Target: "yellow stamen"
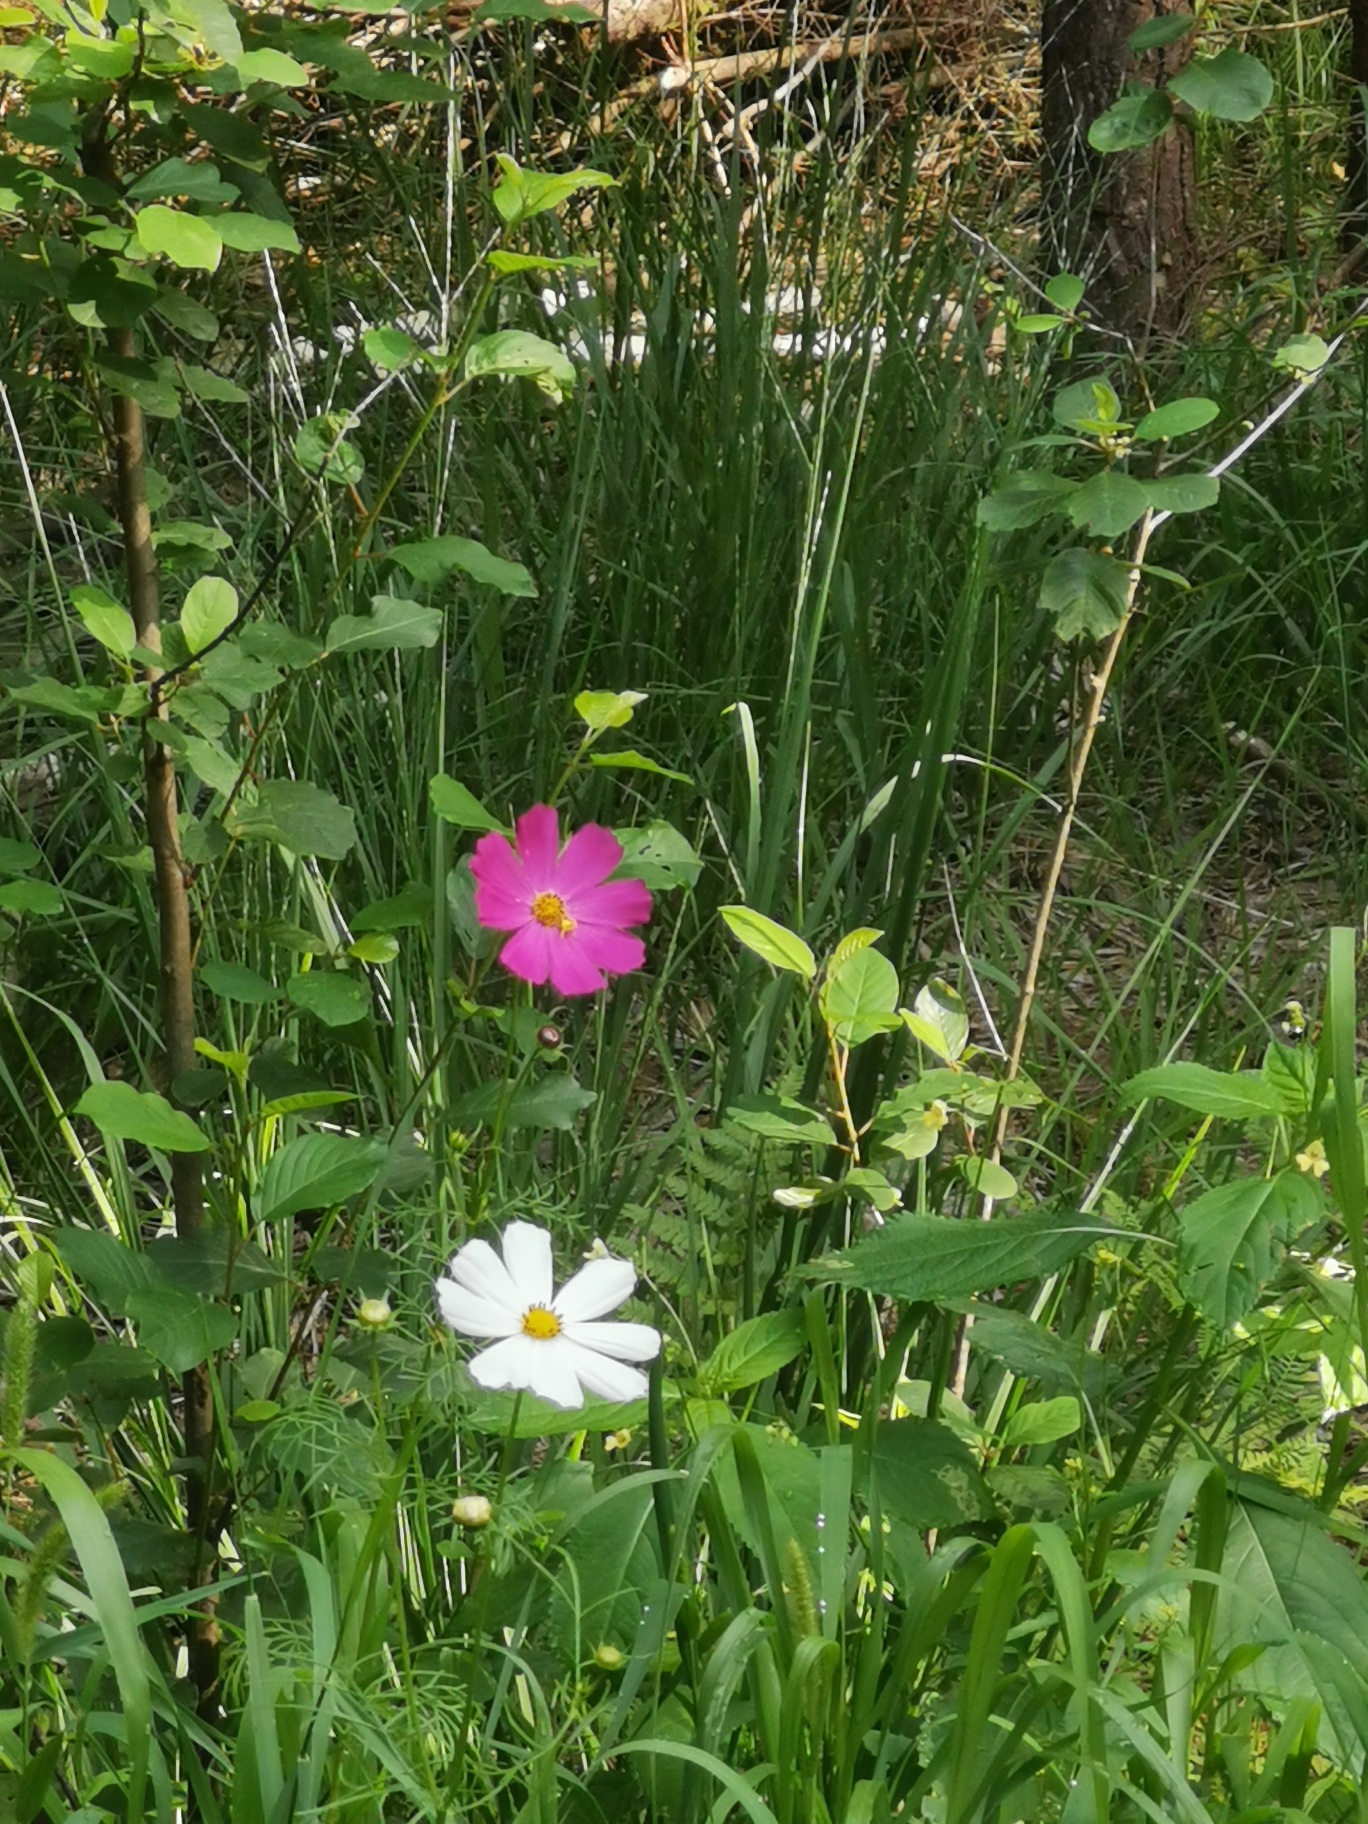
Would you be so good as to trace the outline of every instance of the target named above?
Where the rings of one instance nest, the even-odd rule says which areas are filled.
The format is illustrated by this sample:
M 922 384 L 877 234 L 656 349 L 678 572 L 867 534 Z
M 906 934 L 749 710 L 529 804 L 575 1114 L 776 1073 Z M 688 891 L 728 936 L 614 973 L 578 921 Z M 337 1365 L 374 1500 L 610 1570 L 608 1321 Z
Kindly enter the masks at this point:
M 561 1333 L 560 1321 L 554 1311 L 542 1306 L 532 1306 L 525 1312 L 522 1322 L 522 1333 L 537 1340 L 550 1340 Z
M 533 918 L 544 927 L 558 930 L 562 935 L 567 935 L 576 928 L 576 921 L 568 915 L 563 899 L 554 892 L 542 892 L 534 898 L 531 908 Z

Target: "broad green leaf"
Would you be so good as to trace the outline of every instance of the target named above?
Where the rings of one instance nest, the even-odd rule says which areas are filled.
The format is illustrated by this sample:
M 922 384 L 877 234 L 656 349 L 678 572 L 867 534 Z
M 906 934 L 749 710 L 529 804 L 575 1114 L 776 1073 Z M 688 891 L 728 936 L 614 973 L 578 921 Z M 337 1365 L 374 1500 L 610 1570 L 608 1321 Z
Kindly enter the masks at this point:
M 224 242 L 216 227 L 203 217 L 155 203 L 137 210 L 134 218 L 139 242 L 148 253 L 163 256 L 179 268 L 215 272 L 221 260 Z
M 0 884 L 0 911 L 15 916 L 31 915 L 48 916 L 62 912 L 65 904 L 62 893 L 48 882 L 30 880 L 15 880 Z
M 443 624 L 443 613 L 409 600 L 382 594 L 371 597 L 371 613 L 366 617 L 340 616 L 327 629 L 326 649 L 330 656 L 343 652 L 381 649 L 408 650 L 432 647 L 440 637 Z
M 370 1189 L 386 1157 L 386 1144 L 378 1138 L 328 1134 L 307 1134 L 292 1141 L 270 1157 L 254 1198 L 254 1215 L 261 1224 L 270 1223 L 306 1210 L 325 1211 Z
M 138 1345 L 152 1355 L 172 1374 L 182 1375 L 222 1350 L 230 1347 L 236 1338 L 237 1321 L 232 1310 L 172 1285 L 156 1285 L 133 1291 L 126 1300 L 126 1312 L 138 1326 Z
M 423 346 L 411 336 L 396 328 L 383 327 L 366 330 L 362 337 L 362 344 L 367 357 L 380 373 L 397 373 L 423 357 Z
M 1081 1408 L 1078 1399 L 1072 1396 L 1060 1396 L 1055 1398 L 1031 1402 L 1017 1409 L 1007 1420 L 1002 1431 L 1000 1441 L 1004 1450 L 1053 1443 L 1078 1433 L 1081 1422 Z
M 140 1092 L 124 1081 L 108 1080 L 91 1085 L 77 1102 L 74 1112 L 91 1120 L 105 1135 L 121 1140 L 132 1141 L 166 1152 L 197 1152 L 209 1150 L 211 1143 L 188 1115 L 173 1108 L 160 1094 Z
M 1206 398 L 1193 396 L 1173 400 L 1144 415 L 1134 427 L 1133 436 L 1139 441 L 1153 441 L 1171 439 L 1197 431 L 1219 417 L 1220 407 L 1216 402 Z
M 41 859 L 41 851 L 32 844 L 7 837 L 0 837 L 0 874 L 21 874 L 31 871 Z
M 743 1322 L 724 1338 L 707 1362 L 699 1370 L 700 1385 L 722 1392 L 732 1392 L 756 1385 L 776 1373 L 803 1352 L 806 1340 L 803 1314 L 800 1309 L 787 1309 L 763 1314 Z
M 1129 568 L 1116 558 L 1082 548 L 1070 548 L 1056 554 L 1048 563 L 1040 584 L 1039 603 L 1041 610 L 1054 618 L 1056 636 L 1064 641 L 1078 637 L 1107 638 L 1120 626 L 1125 616 L 1129 592 Z
M 79 585 L 71 590 L 71 601 L 86 629 L 98 643 L 120 658 L 127 659 L 137 642 L 136 630 L 131 615 L 103 589 L 97 586 Z
M 638 879 L 651 889 L 665 891 L 678 887 L 691 890 L 702 872 L 702 862 L 689 841 L 671 824 L 659 820 L 640 827 L 614 830 L 624 852 L 623 859 L 616 871 L 618 875 Z
M 1020 1378 L 1037 1380 L 1045 1386 L 1085 1391 L 1094 1401 L 1102 1397 L 1106 1372 L 1103 1357 L 1087 1347 L 1083 1334 L 1072 1340 L 1060 1339 L 1024 1312 L 990 1305 L 970 1306 L 974 1320 L 968 1336 L 973 1347 L 996 1360 Z
M 156 287 L 153 308 L 158 316 L 189 338 L 206 343 L 214 343 L 220 334 L 220 322 L 213 312 L 185 293 L 169 286 L 161 285 Z
M 553 173 L 523 170 L 512 157 L 501 153 L 495 156 L 500 169 L 500 178 L 492 193 L 495 209 L 506 225 L 512 226 L 558 207 L 582 190 L 610 187 L 616 181 L 607 174 L 588 168 L 579 168 L 565 173 Z
M 101 378 L 113 391 L 136 401 L 147 416 L 174 418 L 179 415 L 178 378 L 173 361 L 161 360 L 155 363 L 149 360 L 115 355 L 106 349 L 99 354 L 96 365 Z
M 1150 19 L 1136 29 L 1127 39 L 1128 49 L 1137 54 L 1164 47 L 1179 40 L 1194 28 L 1197 22 L 1193 13 L 1175 12 Z
M 934 977 L 917 994 L 911 1011 L 904 1010 L 901 1017 L 917 1039 L 945 1063 L 954 1064 L 962 1057 L 968 1043 L 969 1025 L 967 1012 L 962 997 L 947 982 Z
M 283 670 L 300 669 L 313 663 L 324 654 L 323 643 L 311 635 L 304 635 L 276 620 L 255 617 L 246 623 L 235 637 L 238 644 L 251 656 Z
M 1121 422 L 1121 402 L 1110 382 L 1104 379 L 1094 378 L 1073 382 L 1056 393 L 1051 404 L 1052 415 L 1056 423 L 1071 429 L 1093 431 L 1098 427 L 1116 428 Z
M 242 1004 L 261 1006 L 281 998 L 283 991 L 254 970 L 243 965 L 224 961 L 211 961 L 200 964 L 198 971 L 199 978 L 211 992 L 223 999 Z
M 1067 314 L 1075 312 L 1083 300 L 1085 289 L 1084 280 L 1070 273 L 1062 273 L 1046 281 L 1044 289 L 1047 298 L 1054 308 Z
M 1017 473 L 978 504 L 977 519 L 980 525 L 992 531 L 1007 531 L 1027 528 L 1056 512 L 1062 511 L 1066 500 L 1080 485 L 1071 479 L 1036 470 L 1025 470 Z
M 899 1207 L 901 1203 L 901 1193 L 881 1171 L 867 1166 L 853 1166 L 839 1183 L 837 1189 L 870 1203 L 876 1210 L 885 1215 Z
M 358 934 L 371 932 L 388 933 L 404 929 L 423 927 L 431 921 L 433 910 L 433 893 L 430 887 L 417 883 L 410 883 L 397 895 L 370 903 L 355 914 L 350 921 L 352 930 Z
M 224 63 L 235 65 L 242 54 L 242 43 L 234 9 L 224 0 L 171 0 L 170 9 L 172 17 L 192 30 L 200 43 Z
M 764 1138 L 791 1144 L 831 1144 L 833 1137 L 832 1128 L 824 1115 L 791 1098 L 777 1095 L 742 1095 L 726 1108 L 725 1118 L 737 1126 Z
M 291 977 L 286 985 L 286 992 L 291 1003 L 309 1013 L 329 1027 L 349 1026 L 366 1017 L 371 1012 L 371 995 L 365 983 L 348 974 L 331 970 L 317 970 Z
M 240 195 L 237 186 L 224 181 L 217 166 L 207 161 L 192 161 L 176 156 L 164 160 L 132 183 L 125 192 L 126 200 L 140 202 L 174 198 L 214 205 L 231 203 Z
M 250 655 L 237 640 L 231 640 L 215 647 L 204 656 L 199 673 L 203 682 L 234 709 L 245 710 L 251 707 L 257 697 L 275 689 L 283 680 L 278 669 Z M 178 705 L 183 693 L 177 692 Z
M 731 905 L 720 908 L 722 917 L 735 937 L 745 946 L 774 967 L 800 976 L 811 982 L 816 973 L 816 960 L 810 948 L 802 938 L 768 917 L 745 906 Z
M 148 1254 L 131 1249 L 107 1231 L 63 1226 L 55 1231 L 53 1239 L 62 1258 L 84 1288 L 112 1313 L 123 1314 L 128 1297 L 136 1291 L 165 1283 L 158 1267 Z
M 839 939 L 828 960 L 826 967 L 826 975 L 828 979 L 852 957 L 876 942 L 884 934 L 881 930 L 870 927 L 861 927 L 849 932 Z
M 180 627 L 190 655 L 199 654 L 230 627 L 238 613 L 239 601 L 236 589 L 223 578 L 212 576 L 198 578 L 188 591 L 180 615 Z
M 475 16 L 476 24 L 493 23 L 515 19 L 524 19 L 539 23 L 598 24 L 603 15 L 583 5 L 577 0 L 561 0 L 557 3 L 550 3 L 546 0 L 484 0 Z
M 134 46 L 117 39 L 91 36 L 70 30 L 66 35 L 65 46 L 68 61 L 72 68 L 102 81 L 116 82 L 129 74 L 134 64 Z
M 293 444 L 295 456 L 306 473 L 319 477 L 340 486 L 354 486 L 364 474 L 364 460 L 355 447 L 346 441 L 344 433 L 356 422 L 350 413 L 327 413 L 308 421 L 296 431 Z
M 375 932 L 359 936 L 346 946 L 347 954 L 360 962 L 374 966 L 384 965 L 392 961 L 398 956 L 400 948 L 397 938 L 387 933 Z
M 1172 121 L 1173 109 L 1167 93 L 1146 88 L 1123 96 L 1103 113 L 1095 118 L 1088 130 L 1088 143 L 1095 150 L 1105 155 L 1148 146 L 1161 137 Z
M 480 831 L 501 831 L 503 826 L 494 818 L 464 785 L 444 773 L 439 773 L 429 781 L 429 795 L 432 808 L 438 817 L 458 828 Z
M 1151 1068 L 1130 1079 L 1121 1091 L 1127 1104 L 1149 1099 L 1164 1099 L 1197 1113 L 1225 1119 L 1245 1119 L 1282 1113 L 1279 1096 L 1257 1071 L 1221 1072 L 1196 1062 L 1177 1062 Z
M 1114 1240 L 1118 1232 L 1093 1218 L 1041 1212 L 1017 1217 L 996 1216 L 987 1222 L 916 1213 L 898 1216 L 853 1247 L 807 1268 L 807 1276 L 908 1302 L 954 1300 L 1021 1281 L 1043 1278 L 1100 1241 Z
M 222 375 L 202 366 L 182 362 L 177 365 L 180 380 L 190 394 L 197 399 L 209 402 L 235 404 L 247 403 L 252 398 L 248 391 Z
M 1162 510 L 1176 515 L 1206 510 L 1216 503 L 1220 492 L 1220 479 L 1199 471 L 1191 471 L 1175 475 L 1167 475 L 1150 481 L 1147 485 L 1150 504 L 1155 510 Z
M 256 805 L 237 807 L 231 832 L 240 839 L 274 841 L 297 855 L 313 855 L 338 861 L 347 855 L 356 842 L 354 814 L 323 789 L 307 781 L 279 780 L 269 782 L 260 788 Z
M 553 400 L 559 401 L 575 388 L 576 378 L 574 367 L 562 349 L 540 337 L 521 330 L 503 330 L 480 338 L 471 345 L 465 362 L 467 378 L 497 376 L 528 378 Z
M 882 1032 L 893 1030 L 900 1024 L 897 1006 L 899 991 L 898 975 L 891 961 L 874 948 L 862 947 L 828 970 L 819 994 L 820 1011 L 838 1042 L 854 1048 Z
M 1273 97 L 1274 85 L 1270 73 L 1258 59 L 1233 47 L 1228 47 L 1213 58 L 1194 58 L 1169 80 L 1169 91 L 1195 110 L 1227 121 L 1244 122 L 1253 120 L 1265 111 Z
M 212 216 L 212 226 L 224 246 L 237 252 L 254 253 L 272 250 L 295 254 L 302 252 L 296 229 L 288 222 L 246 212 L 226 212 Z
M 238 761 L 217 744 L 199 736 L 187 736 L 184 742 L 184 756 L 186 763 L 197 778 L 216 792 L 227 798 L 237 786 L 241 773 Z
M 1274 367 L 1293 374 L 1297 379 L 1310 379 L 1320 372 L 1331 355 L 1329 346 L 1320 336 L 1313 333 L 1295 336 L 1281 346 L 1272 357 Z
M 1011 326 L 1022 335 L 1043 335 L 1062 327 L 1066 320 L 1058 314 L 1028 313 L 1011 318 Z
M 71 686 L 51 677 L 41 676 L 26 684 L 11 684 L 7 686 L 7 695 L 13 701 L 35 709 L 94 727 L 105 717 L 115 712 L 121 700 L 122 691 L 90 686 Z
M 535 598 L 537 590 L 529 571 L 521 564 L 497 557 L 478 541 L 453 535 L 400 544 L 388 554 L 415 581 L 429 585 L 441 582 L 455 569 L 469 576 L 476 582 L 496 588 L 506 595 L 528 599 Z
M 1286 1246 L 1299 1232 L 1327 1214 L 1324 1199 L 1307 1176 L 1293 1169 L 1268 1178 L 1243 1177 L 1203 1194 L 1180 1211 L 1179 1280 L 1192 1303 L 1215 1325 L 1226 1330 L 1249 1314 L 1282 1259 Z
M 984 1518 L 992 1512 L 992 1503 L 968 1445 L 942 1422 L 920 1418 L 882 1419 L 873 1435 L 870 1465 L 878 1490 L 880 1510 L 891 1519 L 919 1530 L 960 1526 Z
M 1299 1701 L 1318 1716 L 1319 1750 L 1340 1767 L 1351 1765 L 1362 1752 L 1361 1694 L 1368 1681 L 1368 1591 L 1357 1556 L 1326 1533 L 1327 1517 L 1308 1503 L 1298 1512 L 1283 1512 L 1250 1498 L 1233 1503 L 1221 1567 L 1221 1590 L 1216 1612 L 1212 1664 L 1219 1665 L 1244 1648 L 1264 1647 L 1257 1657 L 1247 1653 L 1230 1678 L 1234 1689 L 1255 1694 L 1279 1720 Z
M 450 1118 L 459 1126 L 468 1127 L 489 1123 L 497 1118 L 502 1106 L 504 1126 L 571 1132 L 579 1115 L 596 1101 L 595 1092 L 584 1089 L 569 1071 L 549 1071 L 538 1082 L 515 1089 L 509 1097 L 503 1083 L 490 1083 L 459 1098 L 449 1109 Z
M 1115 538 L 1125 533 L 1142 518 L 1150 504 L 1150 496 L 1146 486 L 1135 478 L 1113 469 L 1103 471 L 1081 484 L 1070 500 L 1066 509 L 1072 524 L 1106 538 Z
M 244 84 L 258 82 L 272 84 L 279 87 L 307 87 L 310 80 L 307 70 L 291 56 L 271 47 L 246 52 L 237 58 L 235 67 Z
M 560 270 L 569 269 L 592 270 L 597 268 L 598 262 L 593 256 L 581 255 L 554 256 L 548 254 L 518 253 L 496 248 L 486 255 L 486 263 L 496 271 L 504 274 L 540 270 Z M 541 0 L 535 0 L 535 4 L 541 4 Z
M 633 690 L 617 691 L 583 691 L 574 700 L 574 708 L 591 733 L 596 735 L 606 730 L 625 726 L 632 720 L 636 706 L 646 700 L 647 693 Z
M 619 769 L 644 772 L 690 786 L 695 783 L 691 776 L 665 767 L 634 749 L 622 749 L 611 752 L 593 752 L 588 757 L 588 763 L 592 767 L 603 769 Z
M 1004 1168 L 985 1156 L 963 1157 L 959 1162 L 960 1173 L 973 1190 L 982 1196 L 998 1201 L 1008 1201 L 1018 1193 L 1017 1180 Z

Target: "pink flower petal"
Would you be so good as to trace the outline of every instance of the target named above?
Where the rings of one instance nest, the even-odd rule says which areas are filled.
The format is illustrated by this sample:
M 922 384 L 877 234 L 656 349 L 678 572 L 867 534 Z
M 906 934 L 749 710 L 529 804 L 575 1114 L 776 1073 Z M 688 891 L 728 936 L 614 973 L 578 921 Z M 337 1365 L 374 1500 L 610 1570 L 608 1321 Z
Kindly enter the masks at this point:
M 551 982 L 557 993 L 563 996 L 585 995 L 600 991 L 606 986 L 603 972 L 597 965 L 581 930 L 565 935 L 555 934 L 551 952 Z
M 511 1279 L 525 1305 L 550 1306 L 554 1287 L 551 1237 L 547 1231 L 527 1222 L 513 1221 L 505 1229 L 502 1242 L 503 1257 Z
M 639 1370 L 624 1363 L 601 1356 L 566 1339 L 565 1352 L 581 1385 L 598 1398 L 618 1402 L 626 1402 L 643 1398 L 648 1394 L 648 1380 Z
M 520 894 L 523 890 L 522 865 L 512 846 L 500 832 L 490 832 L 481 836 L 475 846 L 471 859 L 471 871 L 479 885 L 495 888 L 511 894 Z
M 651 915 L 653 898 L 643 882 L 632 880 L 620 880 L 578 890 L 572 896 L 567 895 L 568 910 L 581 923 L 622 927 L 648 922 Z
M 611 831 L 601 826 L 591 824 L 583 827 L 571 836 L 560 859 L 556 877 L 556 889 L 569 900 L 585 888 L 593 887 L 606 880 L 622 860 L 623 852 L 621 845 Z
M 524 1307 L 503 1262 L 487 1241 L 473 1240 L 466 1243 L 452 1258 L 449 1268 L 451 1278 L 459 1285 L 512 1313 L 520 1319 Z
M 516 897 L 502 888 L 477 884 L 475 894 L 476 917 L 481 926 L 489 930 L 516 931 L 531 919 L 530 905 L 526 892 Z
M 609 974 L 622 974 L 642 969 L 646 959 L 645 945 L 640 938 L 609 926 L 585 924 L 577 928 L 574 936 L 582 953 L 593 965 Z
M 640 1362 L 652 1360 L 659 1354 L 663 1342 L 660 1333 L 650 1326 L 631 1322 L 582 1322 L 565 1324 L 564 1333 L 571 1341 L 618 1360 Z
M 441 1317 L 450 1328 L 465 1336 L 479 1338 L 498 1338 L 511 1336 L 519 1332 L 522 1323 L 519 1315 L 448 1278 L 442 1277 L 436 1281 L 436 1296 Z
M 553 1308 L 564 1325 L 579 1324 L 602 1317 L 614 1310 L 632 1295 L 636 1282 L 636 1269 L 630 1261 L 614 1257 L 592 1259 L 570 1279 L 555 1298 Z
M 536 985 L 546 982 L 552 974 L 554 950 L 565 942 L 561 934 L 530 920 L 505 944 L 499 955 L 500 963 L 521 979 Z
M 522 864 L 524 884 L 530 895 L 555 889 L 559 854 L 559 825 L 556 811 L 551 806 L 539 805 L 531 808 L 518 819 L 516 824 L 518 858 Z

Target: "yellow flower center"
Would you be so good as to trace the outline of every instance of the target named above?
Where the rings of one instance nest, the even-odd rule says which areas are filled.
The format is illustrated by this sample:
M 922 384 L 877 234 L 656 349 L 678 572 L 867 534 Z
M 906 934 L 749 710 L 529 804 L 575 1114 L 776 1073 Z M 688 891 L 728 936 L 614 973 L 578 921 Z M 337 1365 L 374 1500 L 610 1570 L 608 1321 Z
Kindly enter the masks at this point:
M 527 1310 L 522 1321 L 522 1333 L 537 1340 L 550 1340 L 561 1333 L 561 1323 L 555 1312 L 546 1307 L 534 1305 Z
M 542 892 L 534 898 L 531 909 L 533 918 L 544 927 L 558 930 L 562 935 L 567 935 L 576 928 L 576 921 L 569 917 L 563 899 L 554 892 Z

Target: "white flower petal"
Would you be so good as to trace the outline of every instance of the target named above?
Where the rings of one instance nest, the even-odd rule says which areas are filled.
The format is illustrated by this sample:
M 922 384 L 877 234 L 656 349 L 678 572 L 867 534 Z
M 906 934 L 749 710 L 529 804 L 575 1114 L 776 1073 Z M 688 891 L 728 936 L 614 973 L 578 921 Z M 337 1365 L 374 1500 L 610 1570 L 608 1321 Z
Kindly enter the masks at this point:
M 520 1331 L 521 1323 L 518 1315 L 443 1276 L 436 1281 L 437 1302 L 442 1319 L 454 1330 L 466 1336 L 481 1338 L 498 1338 L 512 1336 Z
M 519 1333 L 496 1343 L 474 1356 L 467 1365 L 471 1378 L 484 1388 L 491 1390 L 523 1390 L 530 1386 L 533 1369 L 531 1357 L 539 1346 L 534 1340 Z
M 503 1262 L 489 1243 L 483 1240 L 473 1240 L 466 1243 L 452 1258 L 449 1270 L 452 1279 L 472 1292 L 521 1316 L 525 1306 Z
M 644 1398 L 648 1391 L 647 1379 L 639 1369 L 612 1359 L 565 1337 L 564 1348 L 571 1360 L 575 1374 L 586 1390 L 600 1399 L 618 1402 L 626 1402 Z
M 652 1360 L 659 1354 L 662 1342 L 661 1333 L 648 1325 L 626 1322 L 566 1323 L 563 1333 L 573 1342 L 620 1361 L 641 1362 Z
M 578 1323 L 602 1317 L 622 1304 L 634 1291 L 637 1274 L 631 1261 L 611 1258 L 591 1260 L 576 1273 L 555 1298 L 553 1308 L 563 1324 Z
M 531 1377 L 528 1383 L 530 1390 L 543 1399 L 563 1409 L 577 1408 L 583 1405 L 583 1394 L 577 1373 L 577 1360 L 571 1345 L 562 1337 L 535 1341 L 531 1353 Z
M 547 1231 L 524 1221 L 514 1221 L 505 1228 L 502 1240 L 504 1262 L 524 1308 L 531 1305 L 550 1306 L 554 1287 L 551 1237 Z

